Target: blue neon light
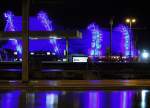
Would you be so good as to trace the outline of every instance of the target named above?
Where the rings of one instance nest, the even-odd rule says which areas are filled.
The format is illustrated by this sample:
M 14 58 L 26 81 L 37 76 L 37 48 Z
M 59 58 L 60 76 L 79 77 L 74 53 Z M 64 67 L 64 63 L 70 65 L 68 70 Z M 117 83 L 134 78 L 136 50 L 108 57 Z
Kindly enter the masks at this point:
M 17 91 L 13 91 L 5 92 L 2 94 L 0 94 L 1 101 L 0 106 L 2 108 L 19 108 L 19 100 L 21 95 L 21 91 L 15 90 Z
M 92 35 L 91 47 L 90 56 L 101 56 L 102 54 L 102 49 L 101 51 L 102 45 L 102 35 L 101 31 L 100 31 L 98 26 L 94 23 L 93 23 L 88 26 L 88 30 L 90 30 Z
M 13 17 L 14 19 L 14 14 L 10 11 L 8 11 L 4 13 L 4 17 L 6 18 L 6 26 L 4 31 L 17 31 L 15 29 L 14 22 Z M 22 55 L 22 47 L 19 41 L 15 39 L 9 39 L 9 41 L 14 42 L 12 43 L 16 45 L 14 46 L 17 48 L 15 48 L 19 55 Z
M 111 93 L 111 103 L 110 104 L 112 108 L 132 108 L 133 104 L 132 105 L 133 101 L 133 98 L 135 94 L 134 95 L 134 91 L 114 91 L 112 92 Z
M 109 31 L 104 29 L 100 29 L 97 24 L 93 23 L 91 24 L 90 24 L 86 30 L 82 30 L 82 35 L 83 33 L 82 39 L 69 39 L 69 54 L 80 54 L 94 56 L 106 56 L 107 50 L 109 48 L 110 40 L 110 33 Z M 129 30 L 127 26 L 121 25 L 118 27 L 118 31 L 113 31 L 112 36 L 112 55 L 119 55 L 121 52 L 124 56 L 128 56 L 130 52 L 130 37 L 131 35 Z M 47 39 L 30 40 L 30 45 L 29 50 L 32 51 L 48 51 L 56 54 L 60 56 L 61 54 L 62 56 L 65 48 L 65 39 L 58 40 L 55 38 L 51 38 L 46 40 Z M 42 11 L 37 14 L 37 17 L 31 16 L 30 19 L 30 23 L 29 28 L 30 26 L 30 31 L 53 31 L 55 30 L 52 21 L 45 12 Z M 20 16 L 15 16 L 12 14 L 13 13 L 9 11 L 5 13 L 4 14 L 7 22 L 6 23 L 5 31 L 21 31 L 22 26 L 22 21 Z M 22 49 L 21 45 L 20 40 L 11 39 L 8 43 L 10 45 L 5 45 L 9 50 L 9 48 L 15 50 L 19 53 L 18 54 L 22 53 Z M 133 39 L 132 42 L 132 53 L 132 57 L 135 53 L 136 48 L 135 50 L 133 43 Z
M 49 20 L 49 19 L 46 13 L 42 11 L 40 11 L 37 16 L 37 17 L 41 22 L 44 26 L 47 31 L 52 31 L 53 29 L 52 24 L 52 20 Z
M 6 18 L 6 26 L 4 31 L 6 31 L 6 29 L 7 27 L 9 31 L 15 31 L 15 28 L 13 23 L 13 19 L 14 15 L 11 11 L 8 11 L 4 13 L 4 17 Z
M 41 22 L 44 26 L 47 32 L 48 31 L 53 31 L 52 20 L 50 20 L 45 12 L 41 11 L 40 11 L 37 16 L 37 17 Z M 55 53 L 58 54 L 59 54 L 59 50 L 56 39 L 53 38 L 49 40 L 53 47 Z
M 123 37 L 123 48 L 125 52 L 125 56 L 129 56 L 130 54 L 130 36 L 132 35 L 130 35 L 128 27 L 124 26 L 125 25 L 120 25 L 120 32 L 122 33 Z M 132 47 L 131 50 L 132 52 Z

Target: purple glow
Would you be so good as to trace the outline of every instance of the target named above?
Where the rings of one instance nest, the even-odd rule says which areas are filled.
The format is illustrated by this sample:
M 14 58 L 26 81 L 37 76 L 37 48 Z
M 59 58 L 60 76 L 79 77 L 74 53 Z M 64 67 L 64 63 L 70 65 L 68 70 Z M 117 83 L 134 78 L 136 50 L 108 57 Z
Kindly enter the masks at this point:
M 102 43 L 102 35 L 101 31 L 100 31 L 98 26 L 94 23 L 93 23 L 88 26 L 88 30 L 90 30 L 92 35 L 91 48 L 90 52 L 90 56 L 101 56 L 102 54 L 102 49 L 101 51 Z
M 42 69 L 42 72 L 60 72 L 64 71 L 64 69 Z
M 11 72 L 21 72 L 23 70 L 18 68 L 18 69 L 13 68 L 15 69 L 0 69 L 0 71 L 4 71 Z
M 8 30 L 9 31 L 15 31 L 15 29 L 13 21 L 14 14 L 10 11 L 8 11 L 4 13 L 4 17 L 6 18 L 6 26 L 4 31 L 6 31 L 7 28 Z
M 6 24 L 4 32 L 5 31 L 17 31 L 15 30 L 14 21 L 14 14 L 10 11 L 8 11 L 4 13 L 4 17 L 6 18 Z M 9 40 L 13 43 L 11 44 L 15 44 L 15 48 L 19 55 L 23 54 L 22 53 L 22 47 L 20 43 L 21 42 L 17 42 L 19 41 L 15 39 L 11 39 Z
M 37 16 L 37 17 L 44 26 L 47 32 L 48 31 L 53 31 L 52 20 L 49 20 L 49 19 L 46 13 L 42 11 L 40 11 Z M 53 38 L 49 40 L 53 47 L 55 53 L 59 54 L 59 49 L 58 48 L 56 39 Z
M 130 43 L 131 45 L 131 56 L 135 56 L 136 55 L 136 51 L 135 53 L 136 49 L 134 47 L 132 35 L 131 30 L 130 31 L 128 27 L 123 25 L 119 25 L 117 29 L 118 30 L 122 33 L 122 46 L 121 44 L 122 48 L 123 55 L 128 56 L 130 55 Z M 130 40 L 131 37 L 131 42 Z
M 1 97 L 2 97 L 1 100 L 0 108 L 19 108 L 19 98 L 21 94 L 21 92 L 19 91 L 11 91 L 13 92 L 8 92 L 4 93 Z
M 89 94 L 89 107 L 87 108 L 99 108 L 100 103 L 99 102 L 99 97 L 97 92 L 92 92 L 90 93 Z
M 44 51 L 52 53 L 50 54 L 54 53 L 54 50 L 52 45 L 50 45 L 50 43 L 48 39 L 40 39 L 34 40 L 36 39 L 32 39 L 31 38 L 30 43 L 29 51 L 33 52 L 40 51 Z M 57 44 L 59 48 L 59 53 L 60 51 L 59 56 L 63 56 L 63 52 L 65 48 L 65 44 L 66 46 L 65 41 L 64 39 L 59 40 L 61 39 L 57 40 L 57 43 L 59 44 Z
M 123 38 L 123 43 L 122 41 L 123 45 L 122 45 L 124 52 L 125 50 L 124 54 L 125 56 L 129 56 L 130 52 L 130 36 L 128 30 L 128 28 L 122 25 L 121 24 L 120 29 L 119 27 L 121 34 L 122 32 Z
M 42 11 L 40 11 L 37 16 L 38 20 L 42 23 L 47 31 L 52 31 L 53 29 L 52 25 L 52 21 L 50 20 L 49 19 L 46 13 Z
M 94 23 L 90 24 L 86 30 L 82 30 L 82 35 L 83 33 L 82 39 L 69 39 L 69 54 L 80 54 L 88 56 L 106 56 L 107 52 L 108 47 L 109 49 L 110 43 L 110 32 L 101 28 L 97 25 L 97 24 Z M 130 34 L 130 31 L 128 27 L 123 25 L 119 25 L 118 27 L 113 30 L 112 37 L 112 55 L 117 55 L 121 54 L 124 56 L 129 56 L 130 48 L 130 38 L 131 34 L 133 39 L 133 37 L 132 32 Z M 50 39 L 40 39 L 36 40 L 30 39 L 30 45 L 29 50 L 33 52 L 36 51 L 48 51 L 55 54 L 60 56 L 64 56 L 65 44 L 66 44 L 65 39 L 57 40 L 56 38 L 52 38 Z M 30 31 L 54 31 L 54 27 L 52 21 L 45 12 L 42 11 L 37 14 L 37 17 L 32 16 L 30 17 L 30 21 L 29 28 L 30 26 Z M 22 21 L 20 16 L 14 16 L 11 12 L 7 12 L 3 14 L 6 18 L 7 23 L 6 24 L 5 31 L 21 31 L 22 29 Z M 5 48 L 12 49 L 16 51 L 20 54 L 22 53 L 22 49 L 20 40 L 10 39 L 12 40 L 8 42 L 9 43 L 3 47 Z M 136 50 L 133 43 L 133 40 L 131 41 L 132 47 L 132 56 L 136 55 Z
M 98 28 L 97 26 L 93 24 L 91 24 L 88 28 L 88 30 L 86 30 L 82 31 L 82 35 L 83 33 L 82 39 L 77 39 L 71 40 L 70 38 L 69 42 L 70 46 L 69 51 L 71 54 L 75 54 L 78 53 L 78 54 L 93 55 L 96 49 L 97 53 L 98 51 L 102 53 L 101 54 L 100 56 L 106 56 L 107 52 L 107 50 L 110 46 L 110 32 L 106 30 L 102 29 L 101 28 L 100 34 L 101 32 L 101 37 L 102 37 L 99 44 L 100 48 L 99 47 L 97 48 L 95 42 L 96 41 L 91 42 L 92 40 L 96 40 L 97 39 L 95 35 L 94 36 L 93 38 L 92 35 L 91 30 L 89 30 L 89 29 L 93 29 L 97 27 Z M 121 25 L 119 26 L 113 30 L 112 37 L 112 55 L 116 56 L 120 56 L 121 53 L 124 56 L 128 56 L 127 54 L 129 51 L 129 47 L 128 49 L 124 46 L 129 46 L 129 43 L 126 42 L 129 40 L 129 34 L 126 34 L 129 32 L 127 27 L 123 25 Z M 92 47 L 96 47 L 95 49 L 90 48 Z M 134 50 L 135 50 L 135 48 L 131 48 Z M 100 29 L 96 29 L 98 30 Z M 99 37 L 98 39 L 100 39 Z
M 105 103 L 104 104 L 105 100 L 104 92 L 100 91 L 87 91 L 89 92 L 85 92 L 85 99 L 84 97 L 85 101 L 84 99 L 85 103 L 84 108 L 104 108 L 105 106 L 104 107 Z
M 132 108 L 132 102 L 133 104 L 132 100 L 133 101 L 134 92 L 132 91 L 115 91 L 111 93 L 112 97 L 111 98 L 111 104 L 112 108 Z
M 43 31 L 51 31 L 53 30 L 52 21 L 48 18 L 47 14 L 42 11 L 38 13 L 37 17 L 31 17 L 30 20 L 30 24 L 29 24 L 31 32 L 32 31 L 38 31 L 36 30 Z M 22 18 L 19 16 L 15 16 L 11 13 L 13 12 L 7 11 L 9 12 L 4 13 L 4 15 L 6 19 L 7 22 L 5 27 L 5 31 L 22 31 Z M 22 48 L 21 43 L 22 45 L 21 41 L 14 39 L 10 39 L 6 45 L 2 47 L 5 48 L 12 49 L 18 52 L 19 56 L 23 55 L 22 54 Z M 42 50 L 44 49 L 48 49 L 49 51 L 54 50 L 51 52 L 57 53 L 55 54 L 60 54 L 61 47 L 59 48 L 58 49 L 58 44 L 56 40 L 56 39 L 51 38 L 53 39 L 51 39 L 47 42 L 48 44 L 42 48 Z M 35 42 L 30 42 L 30 44 L 33 43 L 30 48 L 38 46 L 39 44 L 35 43 L 36 40 L 31 40 L 29 41 L 33 41 Z M 40 46 L 38 49 L 41 48 Z M 42 43 L 44 43 L 43 41 Z M 61 44 L 60 46 L 62 46 Z M 52 45 L 49 45 L 50 44 Z M 47 47 L 48 46 L 50 47 Z M 46 47 L 48 48 L 45 48 Z

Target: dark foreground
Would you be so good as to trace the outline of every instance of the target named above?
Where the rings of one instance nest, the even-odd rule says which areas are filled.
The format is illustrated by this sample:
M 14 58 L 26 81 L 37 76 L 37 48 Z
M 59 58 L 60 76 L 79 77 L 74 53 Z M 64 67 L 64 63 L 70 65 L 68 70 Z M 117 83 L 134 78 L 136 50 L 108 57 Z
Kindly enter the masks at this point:
M 150 79 L 150 63 L 74 63 L 56 62 L 52 62 L 45 61 L 41 62 L 31 63 L 29 66 L 29 79 L 32 80 L 91 80 L 110 79 Z M 17 80 L 21 80 L 22 68 L 22 63 L 20 62 L 0 62 L 0 79 Z

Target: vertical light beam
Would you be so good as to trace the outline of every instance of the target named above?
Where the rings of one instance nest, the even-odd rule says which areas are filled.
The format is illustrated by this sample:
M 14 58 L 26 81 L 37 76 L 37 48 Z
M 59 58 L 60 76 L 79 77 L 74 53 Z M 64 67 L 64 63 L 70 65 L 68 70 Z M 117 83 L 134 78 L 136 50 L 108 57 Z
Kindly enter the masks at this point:
M 58 94 L 53 93 L 49 93 L 47 94 L 46 95 L 46 108 L 55 108 L 58 103 Z
M 146 108 L 146 96 L 148 91 L 146 90 L 142 90 L 141 93 L 141 108 Z

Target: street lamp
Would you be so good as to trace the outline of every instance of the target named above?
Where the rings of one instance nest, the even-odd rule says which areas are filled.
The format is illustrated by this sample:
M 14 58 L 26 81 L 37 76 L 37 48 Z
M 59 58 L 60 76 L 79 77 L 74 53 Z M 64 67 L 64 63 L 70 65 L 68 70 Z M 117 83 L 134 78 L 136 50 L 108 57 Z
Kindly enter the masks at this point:
M 113 22 L 114 17 L 113 16 L 110 20 L 110 50 L 109 48 L 110 51 L 109 53 L 110 59 L 111 62 L 112 50 L 112 34 Z
M 130 26 L 130 30 L 132 26 L 132 23 L 136 23 L 136 19 L 134 18 L 127 18 L 126 21 L 127 24 L 128 22 Z
M 132 24 L 135 23 L 136 23 L 136 19 L 134 18 L 127 18 L 126 21 L 126 23 L 128 23 L 130 27 L 130 54 L 129 57 L 131 62 L 132 50 L 132 42 L 131 44 L 132 40 L 131 34 Z

